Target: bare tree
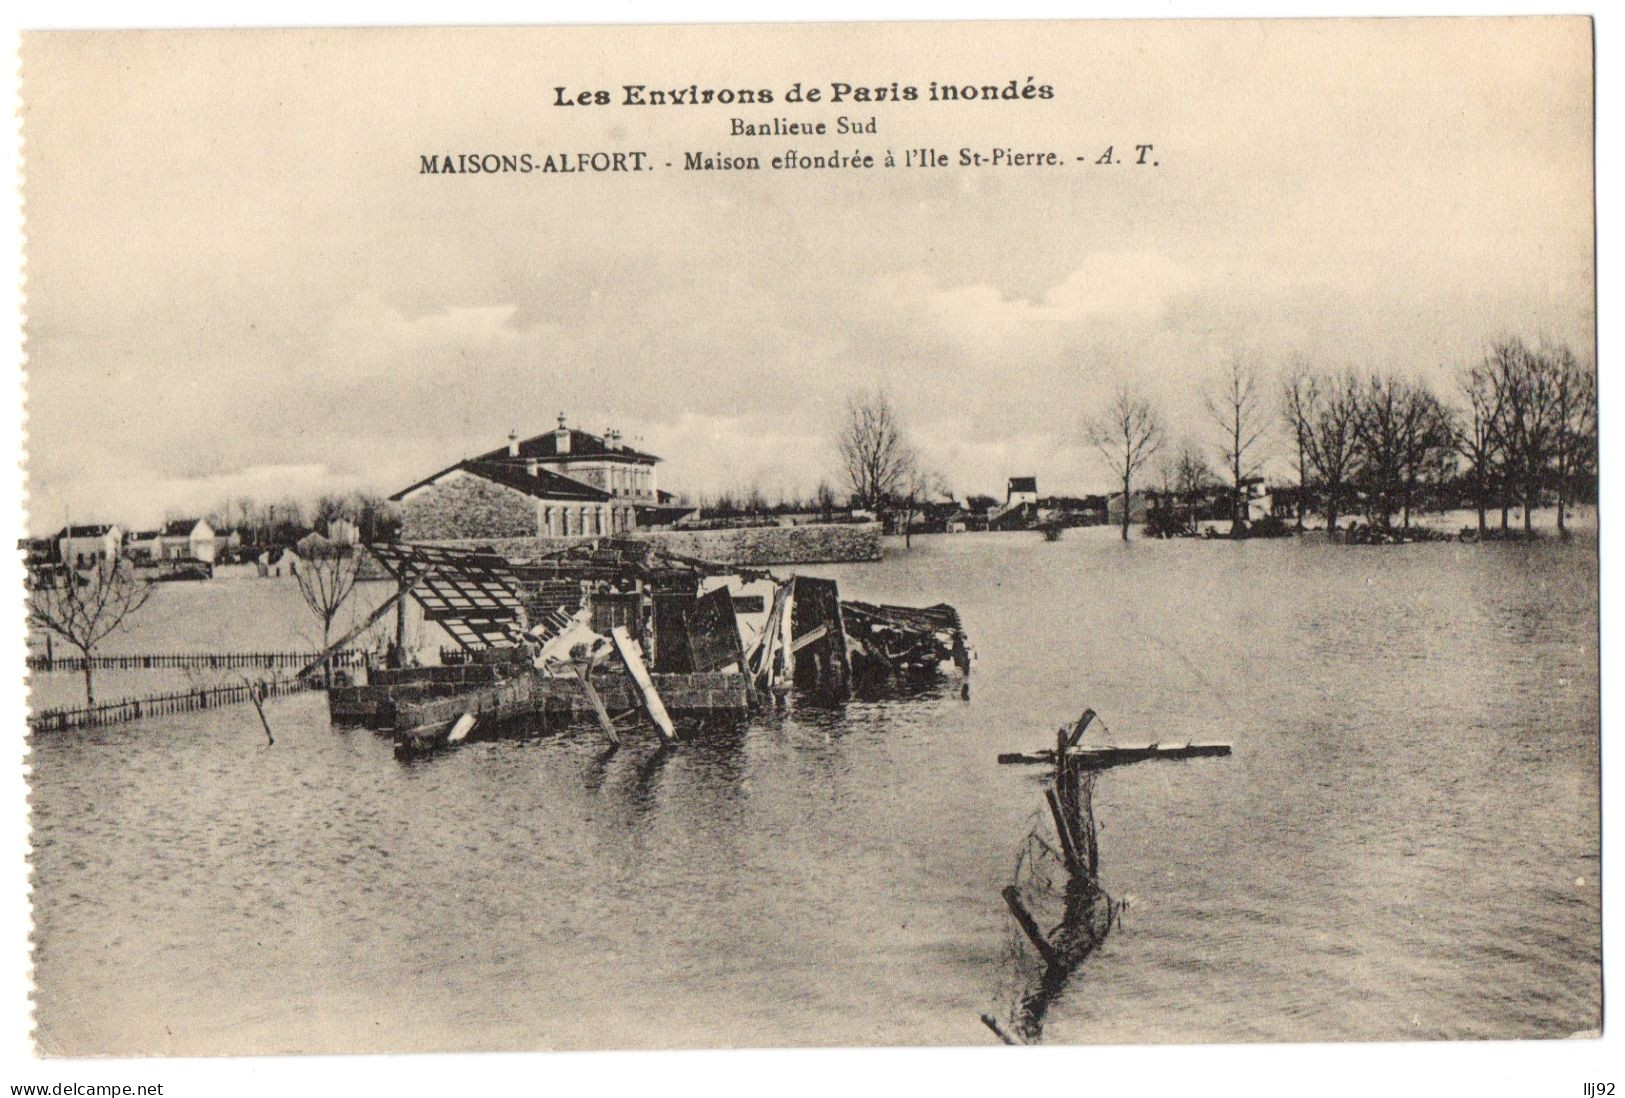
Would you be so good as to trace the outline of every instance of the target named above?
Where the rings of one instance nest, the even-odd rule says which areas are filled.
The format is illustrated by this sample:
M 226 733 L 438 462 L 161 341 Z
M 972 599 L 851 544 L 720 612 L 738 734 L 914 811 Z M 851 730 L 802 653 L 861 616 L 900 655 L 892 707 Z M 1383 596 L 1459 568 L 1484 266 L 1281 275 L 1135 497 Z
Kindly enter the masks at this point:
M 334 545 L 317 534 L 302 541 L 301 549 L 303 558 L 296 572 L 296 579 L 300 593 L 307 606 L 321 623 L 321 646 L 324 654 L 329 646 L 332 627 L 341 609 L 353 591 L 358 578 L 360 558 L 356 553 L 342 551 L 348 547 Z M 324 682 L 330 686 L 332 681 L 332 664 L 329 658 L 324 661 Z
M 1357 450 L 1357 428 L 1359 416 L 1361 383 L 1352 372 L 1319 378 L 1306 393 L 1308 406 L 1303 437 L 1307 456 L 1314 470 L 1322 497 L 1329 532 L 1336 532 L 1343 501 L 1353 475 Z
M 1458 387 L 1465 404 L 1465 414 L 1459 419 L 1454 436 L 1455 449 L 1467 463 L 1473 486 L 1479 534 L 1487 531 L 1487 515 L 1492 485 L 1503 450 L 1500 432 L 1502 389 L 1496 382 L 1495 372 L 1490 361 L 1464 368 L 1458 377 Z
M 1561 346 L 1553 353 L 1555 377 L 1554 412 L 1557 427 L 1555 435 L 1554 456 L 1557 503 L 1556 524 L 1560 536 L 1567 536 L 1566 510 L 1575 477 L 1589 470 L 1597 452 L 1597 405 L 1595 372 L 1579 363 L 1567 346 Z
M 900 485 L 893 502 L 902 514 L 902 526 L 906 548 L 911 546 L 911 530 L 913 518 L 927 500 L 947 493 L 947 482 L 941 475 L 926 466 L 918 453 L 910 450 L 906 456 Z
M 826 522 L 832 517 L 837 503 L 835 489 L 825 480 L 821 478 L 815 491 L 815 500 L 816 508 Z
M 1395 512 L 1401 515 L 1402 525 L 1408 527 L 1420 485 L 1433 474 L 1442 471 L 1442 454 L 1449 451 L 1452 434 L 1443 407 L 1426 387 L 1390 374 L 1372 376 L 1361 389 L 1356 424 L 1358 479 L 1365 492 L 1368 515 L 1374 524 L 1389 528 Z
M 92 660 L 96 646 L 123 626 L 147 604 L 152 590 L 150 581 L 137 576 L 132 565 L 117 558 L 99 563 L 91 570 L 83 573 L 65 567 L 30 589 L 28 619 L 31 625 L 57 635 L 79 650 L 83 658 L 83 673 L 87 707 L 95 705 Z
M 1197 510 L 1214 477 L 1206 457 L 1200 448 L 1188 440 L 1182 440 L 1175 451 L 1164 450 L 1158 460 L 1157 469 L 1162 494 L 1168 503 L 1171 526 L 1164 528 L 1170 531 L 1175 527 L 1187 533 L 1195 529 Z
M 1203 395 L 1204 403 L 1210 417 L 1221 431 L 1221 455 L 1224 466 L 1230 475 L 1232 491 L 1232 533 L 1238 535 L 1246 518 L 1245 481 L 1258 474 L 1262 464 L 1260 444 L 1268 429 L 1270 418 L 1263 391 L 1254 367 L 1240 356 L 1235 356 L 1217 381 Z
M 1553 356 L 1530 349 L 1521 339 L 1498 340 L 1491 348 L 1490 362 L 1501 399 L 1500 431 L 1507 489 L 1521 501 L 1525 534 L 1532 533 L 1532 511 L 1538 506 L 1541 485 L 1552 456 L 1558 430 L 1555 413 L 1557 381 Z M 1503 529 L 1506 524 L 1503 508 Z
M 1309 493 L 1310 439 L 1314 429 L 1313 419 L 1318 397 L 1317 379 L 1310 373 L 1307 363 L 1300 360 L 1292 365 L 1283 381 L 1282 388 L 1282 412 L 1289 433 L 1295 445 L 1298 496 L 1296 507 L 1296 529 L 1301 533 L 1304 528 L 1304 519 Z
M 884 390 L 876 389 L 849 397 L 838 440 L 838 448 L 855 506 L 877 510 L 896 496 L 906 474 L 911 455 L 898 414 L 889 396 Z
M 1123 495 L 1122 540 L 1128 541 L 1132 500 L 1132 481 L 1141 468 L 1160 450 L 1164 439 L 1163 427 L 1159 416 L 1148 400 L 1138 395 L 1125 383 L 1116 390 L 1109 405 L 1103 413 L 1086 421 L 1084 431 L 1086 439 L 1099 450 L 1121 483 Z
M 1214 479 L 1213 473 L 1205 457 L 1199 448 L 1189 442 L 1181 443 L 1174 465 L 1174 486 L 1177 494 L 1186 511 L 1185 520 L 1187 526 L 1194 528 L 1197 516 L 1196 512 Z

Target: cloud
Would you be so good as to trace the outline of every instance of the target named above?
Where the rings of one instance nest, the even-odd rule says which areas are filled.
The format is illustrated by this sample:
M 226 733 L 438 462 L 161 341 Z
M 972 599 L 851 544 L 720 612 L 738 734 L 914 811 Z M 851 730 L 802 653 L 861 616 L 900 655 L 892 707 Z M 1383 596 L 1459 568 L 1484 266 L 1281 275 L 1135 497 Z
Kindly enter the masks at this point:
M 927 334 L 955 348 L 978 354 L 1008 353 L 1027 347 L 1054 347 L 1088 337 L 1092 326 L 1147 329 L 1161 324 L 1175 303 L 1195 291 L 1198 281 L 1188 269 L 1158 254 L 1127 252 L 1099 252 L 1086 257 L 1062 279 L 1032 298 L 1015 295 L 987 282 L 943 286 L 927 271 L 916 270 L 878 280 L 874 290 L 876 308 L 920 321 Z

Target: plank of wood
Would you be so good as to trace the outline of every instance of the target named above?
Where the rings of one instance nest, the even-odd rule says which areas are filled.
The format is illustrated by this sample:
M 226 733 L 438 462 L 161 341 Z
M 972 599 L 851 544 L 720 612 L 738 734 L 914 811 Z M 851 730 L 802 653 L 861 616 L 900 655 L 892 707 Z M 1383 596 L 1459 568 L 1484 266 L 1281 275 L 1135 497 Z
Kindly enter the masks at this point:
M 1013 884 L 1003 888 L 1002 894 L 1013 917 L 1048 966 L 1055 967 L 1060 963 L 1060 955 L 1047 939 L 1032 916 L 1021 901 L 1018 888 Z
M 463 741 L 477 722 L 477 718 L 471 713 L 464 713 L 452 727 L 448 736 L 448 743 L 457 743 Z
M 624 665 L 639 689 L 646 713 L 655 724 L 663 739 L 669 744 L 675 744 L 678 740 L 675 727 L 657 691 L 635 642 L 624 627 L 618 626 L 611 631 L 611 638 Z
M 830 631 L 827 624 L 819 626 L 794 640 L 790 649 L 793 654 L 821 640 L 828 635 Z
M 795 605 L 794 580 L 783 587 L 785 594 L 783 609 L 779 623 L 780 629 L 780 636 L 778 640 L 780 670 L 774 681 L 775 685 L 781 683 L 788 685 L 793 675 L 793 663 L 792 648 L 793 640 L 792 625 Z
M 579 681 L 583 693 L 588 700 L 597 718 L 601 728 L 614 746 L 619 747 L 621 743 L 615 724 L 596 689 L 591 683 L 588 670 L 579 663 L 572 661 L 570 665 Z
M 1066 757 L 1086 769 L 1095 769 L 1153 759 L 1166 760 L 1228 756 L 1233 752 L 1230 743 L 1214 742 L 1183 742 L 1077 748 L 1067 751 Z M 997 761 L 1002 764 L 1054 764 L 1057 755 L 1052 749 L 1031 753 L 1013 752 L 1000 754 Z

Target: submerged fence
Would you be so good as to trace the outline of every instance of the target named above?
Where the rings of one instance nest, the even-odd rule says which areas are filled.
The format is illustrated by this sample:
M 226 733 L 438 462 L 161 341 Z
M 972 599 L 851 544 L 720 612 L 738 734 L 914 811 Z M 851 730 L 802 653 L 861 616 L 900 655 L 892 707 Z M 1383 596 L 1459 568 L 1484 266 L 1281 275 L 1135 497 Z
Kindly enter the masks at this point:
M 88 661 L 92 670 L 133 670 L 175 668 L 208 669 L 300 669 L 321 658 L 321 652 L 248 652 L 201 654 L 178 653 L 92 656 Z M 26 664 L 29 671 L 83 672 L 87 662 L 82 656 L 57 656 L 48 654 L 27 657 Z M 365 662 L 366 654 L 355 649 L 334 653 L 330 658 L 334 667 L 357 667 Z
M 279 679 L 193 689 L 108 702 L 89 707 L 45 709 L 31 714 L 28 723 L 34 732 L 59 731 L 77 727 L 92 727 L 156 716 L 195 711 L 260 699 L 285 696 L 321 686 L 323 681 L 315 675 L 302 679 Z

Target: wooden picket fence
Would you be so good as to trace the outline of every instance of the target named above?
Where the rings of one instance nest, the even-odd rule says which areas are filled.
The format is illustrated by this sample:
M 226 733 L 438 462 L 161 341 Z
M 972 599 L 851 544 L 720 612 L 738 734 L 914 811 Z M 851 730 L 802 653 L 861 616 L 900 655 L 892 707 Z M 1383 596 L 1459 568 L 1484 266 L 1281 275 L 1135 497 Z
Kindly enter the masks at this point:
M 107 702 L 90 707 L 44 709 L 30 715 L 29 724 L 34 732 L 60 731 L 78 727 L 93 727 L 158 716 L 189 712 L 245 702 L 256 696 L 261 700 L 289 695 L 322 686 L 321 677 L 312 675 L 304 679 L 278 679 L 194 689 Z
M 177 653 L 92 656 L 89 661 L 92 670 L 135 670 L 177 668 L 229 670 L 234 669 L 301 669 L 320 658 L 320 652 L 283 652 Z M 26 661 L 28 671 L 83 672 L 87 661 L 81 656 L 32 655 Z M 345 650 L 331 656 L 334 667 L 356 667 L 365 663 L 366 653 L 354 650 Z

